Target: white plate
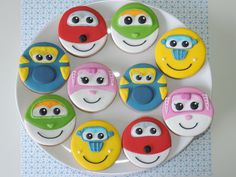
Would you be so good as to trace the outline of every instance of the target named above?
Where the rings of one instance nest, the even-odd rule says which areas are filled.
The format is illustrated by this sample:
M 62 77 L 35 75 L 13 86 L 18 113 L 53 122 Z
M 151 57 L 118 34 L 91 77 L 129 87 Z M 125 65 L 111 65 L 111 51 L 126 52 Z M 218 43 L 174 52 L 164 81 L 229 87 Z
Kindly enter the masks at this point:
M 114 72 L 119 82 L 120 75 L 121 75 L 131 66 L 137 63 L 146 62 L 155 65 L 154 54 L 154 50 L 155 44 L 150 48 L 144 52 L 139 54 L 129 54 L 122 51 L 114 44 L 110 35 L 109 35 L 108 40 L 104 48 L 96 54 L 88 58 L 80 58 L 70 55 L 71 66 L 73 70 L 79 64 L 91 61 L 101 62 L 109 66 Z M 138 112 L 131 109 L 123 103 L 118 93 L 113 103 L 106 109 L 97 113 L 87 113 L 75 108 L 77 115 L 77 127 L 82 123 L 89 120 L 99 119 L 107 121 L 114 125 L 119 131 L 121 136 L 124 129 L 128 123 L 135 119 L 145 115 L 148 116 L 152 116 L 162 120 L 161 115 L 161 106 L 154 110 L 149 112 Z M 167 80 L 168 82 L 169 92 L 181 86 L 194 86 L 203 90 L 209 94 L 211 93 L 212 83 L 211 73 L 208 61 L 207 61 L 201 70 L 195 75 L 193 77 L 181 80 L 176 80 L 169 78 Z M 84 171 L 84 169 L 77 164 L 73 158 L 70 149 L 70 138 L 60 145 L 50 147 L 41 145 L 38 145 L 56 159 L 70 167 Z M 21 116 L 22 121 L 27 108 L 39 95 L 28 90 L 23 84 L 18 77 L 17 86 L 17 102 Z M 110 1 L 94 3 L 87 5 L 97 10 L 102 14 L 106 21 L 108 26 L 110 27 L 112 14 L 120 7 L 129 2 L 130 1 L 116 1 L 117 2 Z M 160 27 L 159 38 L 168 30 L 178 27 L 185 27 L 185 25 L 177 19 L 163 10 L 152 8 L 156 13 L 159 19 Z M 33 43 L 38 42 L 51 42 L 61 46 L 58 39 L 57 33 L 57 29 L 60 18 L 59 16 L 45 27 L 33 41 Z M 144 170 L 135 166 L 127 160 L 123 152 L 113 166 L 103 171 L 97 172 L 95 173 L 110 174 L 127 173 Z M 179 153 L 192 141 L 193 137 L 183 137 L 177 136 L 171 133 L 172 141 L 172 149 L 168 158 L 168 161 L 170 159 Z M 66 83 L 61 89 L 54 93 L 63 96 L 69 100 L 67 93 Z

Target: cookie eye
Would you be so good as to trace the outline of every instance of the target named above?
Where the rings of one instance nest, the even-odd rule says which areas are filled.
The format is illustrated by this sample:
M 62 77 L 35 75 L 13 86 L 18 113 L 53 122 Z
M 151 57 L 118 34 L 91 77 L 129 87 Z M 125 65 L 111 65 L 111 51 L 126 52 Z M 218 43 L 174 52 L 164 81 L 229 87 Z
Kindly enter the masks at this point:
M 180 111 L 181 110 L 185 107 L 184 106 L 182 103 L 179 103 L 175 104 L 175 106 L 176 110 Z
M 137 75 L 136 78 L 136 80 L 140 81 L 142 78 L 142 76 L 141 75 Z
M 43 116 L 45 116 L 47 113 L 47 109 L 46 108 L 42 108 L 39 110 L 39 114 Z
M 102 77 L 98 77 L 96 81 L 97 81 L 98 84 L 102 84 L 104 82 L 104 78 Z
M 198 109 L 199 105 L 200 104 L 196 102 L 192 102 L 190 105 L 191 109 L 194 110 Z
M 43 60 L 43 56 L 39 54 L 37 54 L 36 57 L 37 60 L 39 61 Z
M 46 59 L 49 61 L 53 59 L 53 56 L 49 54 L 47 56 L 46 54 Z
M 156 134 L 157 131 L 156 128 L 151 128 L 150 131 L 151 134 Z
M 143 132 L 142 128 L 138 128 L 135 130 L 136 134 L 141 135 Z
M 72 19 L 72 22 L 75 24 L 79 23 L 80 20 L 78 16 L 74 16 Z
M 182 44 L 182 46 L 186 48 L 187 47 L 189 46 L 189 42 L 187 41 L 183 41 Z
M 55 108 L 54 107 L 53 112 L 55 115 L 58 115 L 62 112 L 61 111 L 59 108 Z
M 170 41 L 170 46 L 173 47 L 175 47 L 177 45 L 177 41 L 173 40 Z
M 128 16 L 124 18 L 124 23 L 128 25 L 130 25 L 133 21 L 131 17 L 129 16 Z
M 146 78 L 146 80 L 150 81 L 152 78 L 152 76 L 151 75 L 147 75 Z
M 86 136 L 87 139 L 91 140 L 93 137 L 92 133 L 87 133 Z
M 87 17 L 86 20 L 87 23 L 92 23 L 93 22 L 93 18 L 91 17 Z
M 103 139 L 104 138 L 104 134 L 103 133 L 99 133 L 98 135 L 98 139 Z
M 89 82 L 89 78 L 87 77 L 82 77 L 81 80 L 83 84 L 87 84 Z
M 138 22 L 141 24 L 142 24 L 146 23 L 147 20 L 145 16 L 141 16 L 138 18 Z

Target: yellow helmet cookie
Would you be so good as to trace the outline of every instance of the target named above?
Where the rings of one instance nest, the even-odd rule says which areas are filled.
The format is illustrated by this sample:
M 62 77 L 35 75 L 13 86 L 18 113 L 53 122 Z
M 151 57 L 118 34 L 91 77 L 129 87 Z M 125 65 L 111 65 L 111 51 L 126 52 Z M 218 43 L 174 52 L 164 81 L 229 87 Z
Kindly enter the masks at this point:
M 206 55 L 206 49 L 205 45 L 203 41 L 198 34 L 189 29 L 185 28 L 177 28 L 172 30 L 171 30 L 166 33 L 161 37 L 156 46 L 155 51 L 155 56 L 156 62 L 159 68 L 167 75 L 173 78 L 181 79 L 184 78 L 189 77 L 193 75 L 200 70 L 203 65 L 205 61 Z
M 121 140 L 118 131 L 110 124 L 106 122 L 98 120 L 89 121 L 84 123 L 79 126 L 77 130 L 73 134 L 71 142 L 71 150 L 73 155 L 75 159 L 83 168 L 94 171 L 103 170 L 113 165 L 113 164 L 119 156 L 121 149 Z

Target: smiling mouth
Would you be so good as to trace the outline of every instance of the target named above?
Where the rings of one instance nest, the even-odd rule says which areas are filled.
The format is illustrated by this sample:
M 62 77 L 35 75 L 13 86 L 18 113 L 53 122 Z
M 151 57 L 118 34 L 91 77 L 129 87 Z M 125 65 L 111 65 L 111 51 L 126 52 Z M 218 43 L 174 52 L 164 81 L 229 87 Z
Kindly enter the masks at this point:
M 55 139 L 61 136 L 63 132 L 63 130 L 61 130 L 60 134 L 56 136 L 52 137 L 47 137 L 43 135 L 39 132 L 37 132 L 38 134 L 39 135 L 44 138 L 47 139 Z
M 84 98 L 83 99 L 86 103 L 93 104 L 94 104 L 100 101 L 102 99 L 100 98 L 97 100 L 93 102 L 91 101 L 89 101 Z
M 187 68 L 179 69 L 174 68 L 167 63 L 167 66 L 172 69 L 176 71 L 183 71 L 189 69 L 192 65 L 191 63 Z
M 145 43 L 146 43 L 147 40 L 146 40 L 140 44 L 137 44 L 135 45 L 127 43 L 124 39 L 123 42 L 128 45 L 133 47 L 137 47 L 143 45 Z
M 95 47 L 95 42 L 92 47 L 86 50 L 79 49 L 77 48 L 73 45 L 71 46 L 76 50 L 82 52 L 87 52 L 91 50 Z
M 106 156 L 103 160 L 98 162 L 94 162 L 89 160 L 84 156 L 82 157 L 88 162 L 94 164 L 99 164 L 105 161 L 108 157 L 108 155 L 106 155 Z
M 146 164 L 151 164 L 156 162 L 160 157 L 159 155 L 155 160 L 150 162 L 146 162 L 142 160 L 141 161 L 138 157 L 134 157 L 140 162 Z
M 179 122 L 180 127 L 184 128 L 182 129 L 190 130 L 195 128 L 198 124 L 197 122 L 193 127 L 185 127 L 180 123 Z

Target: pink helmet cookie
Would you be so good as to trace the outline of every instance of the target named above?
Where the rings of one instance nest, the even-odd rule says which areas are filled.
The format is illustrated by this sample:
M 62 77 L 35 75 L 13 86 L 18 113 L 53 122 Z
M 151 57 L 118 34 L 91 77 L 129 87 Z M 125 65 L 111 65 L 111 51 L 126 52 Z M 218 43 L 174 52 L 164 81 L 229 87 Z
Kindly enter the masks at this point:
M 102 64 L 93 62 L 89 62 L 81 65 L 73 70 L 70 77 L 68 81 L 68 93 L 70 98 L 75 105 L 79 108 L 86 111 L 90 112 L 94 112 L 99 111 L 106 108 L 107 106 L 111 104 L 115 97 L 117 92 L 117 82 L 115 77 L 112 71 L 106 66 Z
M 200 134 L 204 132 L 211 124 L 214 112 L 213 106 L 207 94 L 198 89 L 191 87 L 184 87 L 175 90 L 166 98 L 162 107 L 162 112 L 164 120 L 169 129 L 175 133 L 182 136 L 195 136 Z

